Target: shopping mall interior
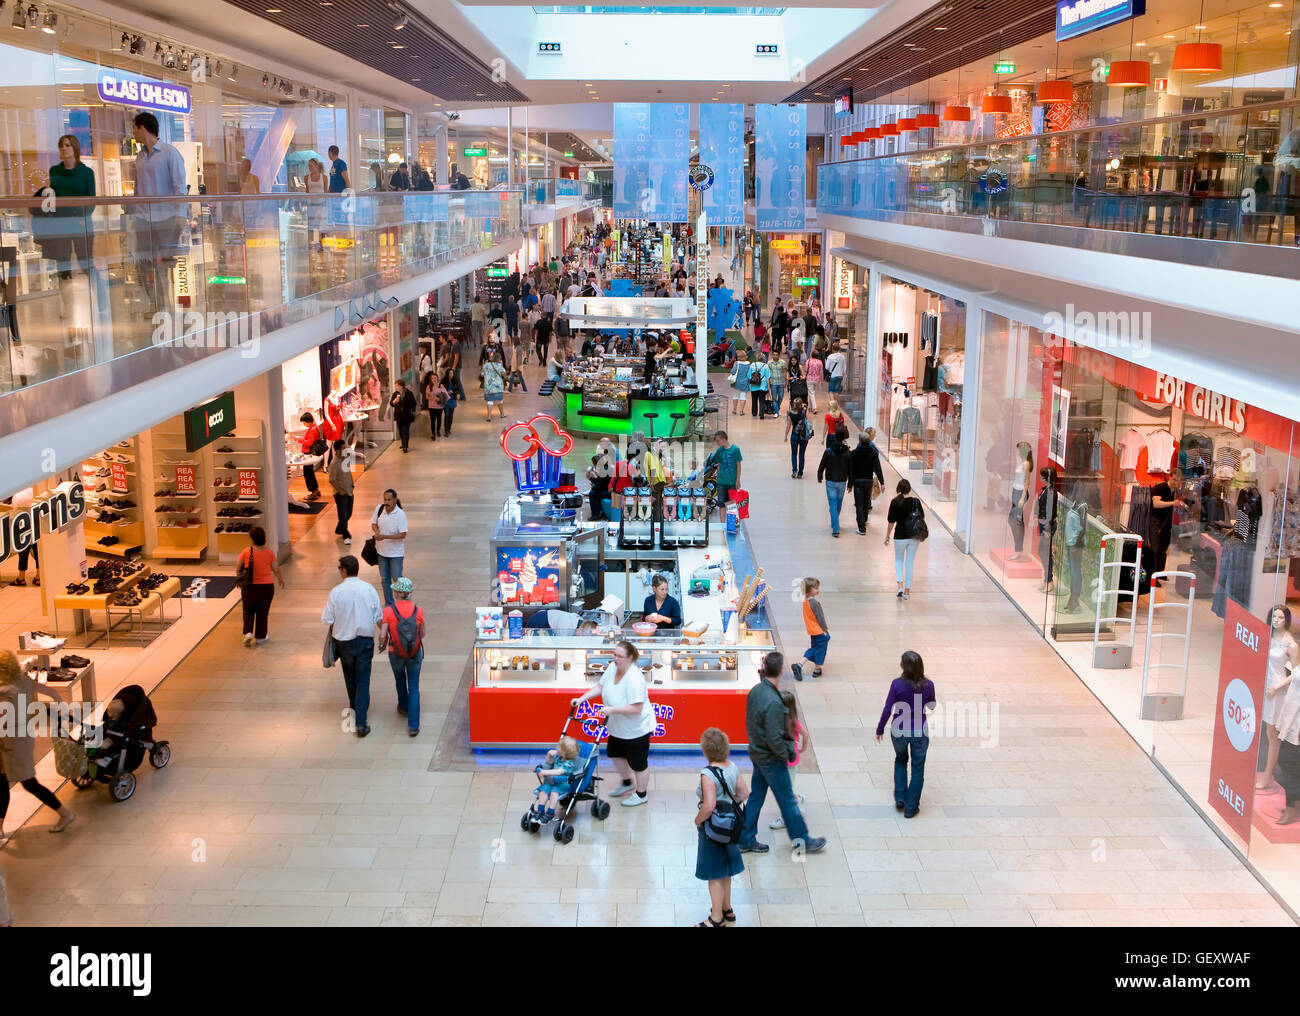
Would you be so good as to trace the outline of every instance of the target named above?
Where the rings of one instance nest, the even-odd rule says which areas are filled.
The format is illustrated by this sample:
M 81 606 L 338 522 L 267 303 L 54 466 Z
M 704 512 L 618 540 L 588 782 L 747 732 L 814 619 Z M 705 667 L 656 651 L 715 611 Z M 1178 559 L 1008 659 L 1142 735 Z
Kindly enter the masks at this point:
M 485 0 L 220 0 L 212 4 L 0 1 L 0 730 L 0 927 L 1293 927 L 1300 908 L 1300 549 L 1300 0 L 795 0 L 787 7 L 512 6 Z

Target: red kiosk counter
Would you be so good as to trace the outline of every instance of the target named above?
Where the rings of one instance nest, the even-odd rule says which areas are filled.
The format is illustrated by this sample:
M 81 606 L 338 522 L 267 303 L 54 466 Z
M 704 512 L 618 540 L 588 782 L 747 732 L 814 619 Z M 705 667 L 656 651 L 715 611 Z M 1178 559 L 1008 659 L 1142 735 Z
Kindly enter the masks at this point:
M 697 749 L 702 731 L 715 725 L 727 733 L 734 747 L 746 747 L 745 698 L 757 680 L 763 656 L 774 647 L 770 631 L 746 631 L 738 645 L 714 641 L 690 644 L 679 635 L 639 637 L 626 630 L 616 638 L 597 635 L 556 635 L 546 630 L 530 631 L 522 638 L 477 641 L 474 650 L 474 679 L 469 693 L 470 741 L 473 748 L 547 748 L 553 746 L 568 714 L 570 701 L 596 682 L 611 662 L 614 643 L 624 637 L 636 647 L 658 723 L 650 741 L 653 749 Z M 578 707 L 582 734 L 591 739 L 603 739 L 605 731 L 596 710 L 599 698 Z

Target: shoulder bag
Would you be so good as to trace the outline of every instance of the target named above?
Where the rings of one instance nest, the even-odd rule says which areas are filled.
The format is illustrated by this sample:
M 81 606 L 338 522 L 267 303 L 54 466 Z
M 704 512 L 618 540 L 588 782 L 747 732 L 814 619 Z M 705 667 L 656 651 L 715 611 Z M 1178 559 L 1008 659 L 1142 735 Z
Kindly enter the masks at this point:
M 323 647 L 322 658 L 323 667 L 327 669 L 332 668 L 338 657 L 337 644 L 333 636 L 333 626 L 331 624 L 326 634 Z
M 739 844 L 745 823 L 745 806 L 735 798 L 721 769 L 716 766 L 707 766 L 708 770 L 714 777 L 719 786 L 721 793 L 715 802 L 713 811 L 703 825 L 705 836 L 714 842 L 726 845 Z M 726 801 L 720 795 L 725 793 Z
M 252 555 L 252 551 L 249 550 L 240 555 L 235 576 L 235 582 L 236 586 L 242 588 L 252 584 L 253 566 Z M 243 556 L 247 553 L 247 557 Z
M 922 505 L 919 499 L 912 498 L 912 506 L 907 517 L 908 521 L 909 537 L 921 542 L 928 540 L 928 526 L 926 522 Z
M 373 536 L 366 539 L 361 552 L 362 559 L 368 564 L 372 566 L 377 566 L 379 557 L 376 546 L 376 542 Z M 372 524 L 377 524 L 377 520 L 379 515 L 379 509 L 377 509 L 372 518 Z

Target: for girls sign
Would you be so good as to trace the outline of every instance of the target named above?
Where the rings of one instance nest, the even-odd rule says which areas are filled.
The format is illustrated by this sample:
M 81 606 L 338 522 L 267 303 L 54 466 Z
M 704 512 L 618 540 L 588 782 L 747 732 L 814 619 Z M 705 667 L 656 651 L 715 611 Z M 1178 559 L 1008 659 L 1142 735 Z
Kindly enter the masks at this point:
M 189 90 L 183 86 L 141 78 L 112 71 L 101 71 L 97 80 L 99 98 L 105 102 L 146 108 L 185 115 L 191 112 L 191 98 Z
M 607 732 L 599 706 L 593 706 L 590 702 L 582 701 L 576 709 L 573 717 L 579 721 L 584 735 L 598 741 L 605 739 Z M 655 703 L 651 703 L 657 722 L 656 727 L 651 735 L 652 739 L 663 738 L 667 735 L 666 722 L 673 719 L 674 707 Z

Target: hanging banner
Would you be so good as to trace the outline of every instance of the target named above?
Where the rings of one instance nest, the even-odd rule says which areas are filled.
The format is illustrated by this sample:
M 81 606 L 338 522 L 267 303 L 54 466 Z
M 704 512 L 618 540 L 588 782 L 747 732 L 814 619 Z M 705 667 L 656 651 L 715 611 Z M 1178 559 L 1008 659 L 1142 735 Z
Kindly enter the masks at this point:
M 744 104 L 708 104 L 700 105 L 699 140 L 699 161 L 713 170 L 714 184 L 703 192 L 703 207 L 709 216 L 710 223 L 715 226 L 739 227 L 744 225 Z
M 1249 843 L 1257 767 L 1259 738 L 1270 636 L 1269 626 L 1229 597 L 1226 602 L 1220 670 L 1210 765 L 1209 802 L 1239 836 Z
M 755 164 L 756 228 L 761 231 L 795 231 L 805 229 L 805 196 L 807 108 L 802 105 L 779 105 L 757 104 L 755 124 Z
M 614 217 L 666 222 L 685 222 L 687 218 L 687 181 L 690 141 L 689 105 L 682 103 L 614 103 Z

